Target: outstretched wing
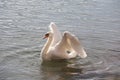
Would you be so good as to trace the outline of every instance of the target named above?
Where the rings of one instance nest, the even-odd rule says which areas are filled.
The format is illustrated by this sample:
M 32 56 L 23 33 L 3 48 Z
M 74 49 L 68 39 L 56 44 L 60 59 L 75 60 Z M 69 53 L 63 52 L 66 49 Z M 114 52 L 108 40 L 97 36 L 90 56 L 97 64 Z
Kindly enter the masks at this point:
M 56 23 L 51 22 L 49 26 L 50 30 L 53 34 L 53 37 L 52 46 L 56 45 L 56 43 L 58 43 L 61 39 L 62 36 L 61 35 L 60 31 L 58 30 L 56 25 L 54 24 Z
M 77 52 L 77 55 L 81 57 L 82 58 L 88 57 L 87 56 L 87 55 L 85 51 L 81 45 L 80 42 L 77 37 L 76 37 L 72 34 L 70 32 L 66 31 L 66 33 L 65 31 L 63 37 L 58 46 L 59 46 L 65 50 L 65 49 L 69 49 L 76 52 L 70 54 L 75 56 Z
M 71 32 L 66 32 L 67 37 L 69 41 L 69 44 L 71 44 L 71 46 L 76 52 L 77 54 L 78 52 L 78 57 L 79 55 L 82 59 L 83 58 L 87 57 L 87 55 L 84 49 L 80 43 L 79 39 L 76 37 L 74 37 L 76 36 L 70 33 Z

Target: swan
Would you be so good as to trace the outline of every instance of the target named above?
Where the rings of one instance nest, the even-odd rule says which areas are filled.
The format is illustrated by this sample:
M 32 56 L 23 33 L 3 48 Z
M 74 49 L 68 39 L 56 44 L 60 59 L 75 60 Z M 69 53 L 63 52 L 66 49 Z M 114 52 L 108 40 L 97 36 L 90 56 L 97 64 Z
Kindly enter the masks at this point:
M 81 45 L 80 42 L 76 36 L 71 33 L 67 31 L 64 32 L 62 36 L 61 32 L 57 29 L 57 27 L 54 22 L 51 22 L 49 26 L 50 30 L 50 31 L 46 33 L 43 39 L 47 39 L 47 40 L 41 51 L 41 53 L 40 53 L 42 56 L 43 61 L 47 61 L 59 59 L 69 59 L 74 58 L 78 56 L 82 58 L 88 57 L 87 56 L 87 55 L 84 49 Z

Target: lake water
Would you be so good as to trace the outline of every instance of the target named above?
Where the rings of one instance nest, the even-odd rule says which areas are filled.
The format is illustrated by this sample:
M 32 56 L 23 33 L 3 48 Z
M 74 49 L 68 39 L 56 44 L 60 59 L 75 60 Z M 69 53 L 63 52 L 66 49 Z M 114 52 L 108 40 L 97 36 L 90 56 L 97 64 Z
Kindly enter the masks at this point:
M 120 0 L 0 0 L 0 80 L 120 80 Z M 47 40 L 41 40 L 42 36 L 48 31 L 48 26 L 50 22 L 55 22 L 58 26 L 59 30 L 63 32 L 66 30 L 71 32 L 75 34 L 79 38 L 86 50 L 88 57 L 84 59 L 76 58 L 77 59 L 72 59 L 68 61 L 57 61 L 49 62 L 45 64 L 41 64 L 40 53 L 41 49 L 46 41 Z

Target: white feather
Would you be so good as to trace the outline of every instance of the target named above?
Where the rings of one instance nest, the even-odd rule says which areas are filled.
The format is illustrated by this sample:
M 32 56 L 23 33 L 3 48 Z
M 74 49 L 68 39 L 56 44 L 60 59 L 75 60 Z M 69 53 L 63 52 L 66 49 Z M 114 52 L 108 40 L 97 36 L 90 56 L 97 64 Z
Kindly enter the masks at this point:
M 78 56 L 81 56 L 79 57 L 83 58 L 87 57 L 87 55 L 85 51 L 81 45 L 79 39 L 74 35 L 67 31 L 66 30 L 63 34 L 63 37 L 60 32 L 57 28 L 55 24 L 56 23 L 51 22 L 49 26 L 50 30 L 50 35 L 46 43 L 41 52 L 43 60 L 47 60 L 58 59 L 67 59 L 74 58 Z

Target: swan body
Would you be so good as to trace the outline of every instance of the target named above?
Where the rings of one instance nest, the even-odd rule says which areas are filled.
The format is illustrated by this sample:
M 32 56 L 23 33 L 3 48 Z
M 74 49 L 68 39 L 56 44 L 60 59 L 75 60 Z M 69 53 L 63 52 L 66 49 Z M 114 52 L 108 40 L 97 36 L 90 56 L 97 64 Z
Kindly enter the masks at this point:
M 41 51 L 42 59 L 44 60 L 48 60 L 63 59 L 69 59 L 74 58 L 78 56 L 81 56 L 79 57 L 83 58 L 87 57 L 87 55 L 85 51 L 81 45 L 80 42 L 76 36 L 71 33 L 67 31 L 66 30 L 63 34 L 63 36 L 57 28 L 55 24 L 56 23 L 51 22 L 49 26 L 50 30 L 47 34 L 47 41 Z

